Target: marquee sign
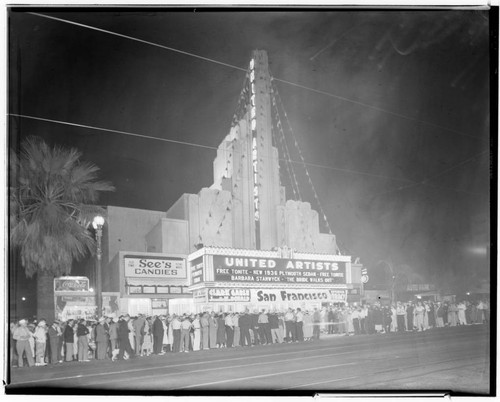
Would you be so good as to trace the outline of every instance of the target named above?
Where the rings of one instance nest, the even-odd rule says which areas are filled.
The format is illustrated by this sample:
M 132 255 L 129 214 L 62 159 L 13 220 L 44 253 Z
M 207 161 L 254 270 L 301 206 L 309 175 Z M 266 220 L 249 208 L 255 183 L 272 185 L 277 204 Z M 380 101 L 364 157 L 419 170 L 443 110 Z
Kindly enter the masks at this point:
M 208 288 L 208 302 L 228 302 L 226 301 L 235 302 L 250 302 L 250 289 L 239 289 L 233 288 L 229 289 L 221 288 Z
M 313 289 L 290 289 L 286 290 L 272 289 L 251 289 L 251 302 L 279 302 L 302 301 L 333 302 L 346 302 L 347 294 L 346 290 L 328 289 L 324 290 L 324 289 L 317 290 Z
M 253 182 L 253 191 L 254 217 L 256 241 L 256 249 L 260 248 L 260 209 L 259 186 L 258 174 L 259 172 L 258 159 L 257 132 L 256 109 L 255 69 L 255 61 L 253 58 L 250 62 L 250 76 L 251 98 L 250 97 L 251 106 L 250 110 L 251 116 L 252 146 L 252 160 Z
M 71 277 L 67 276 L 69 277 L 64 277 L 54 278 L 54 292 L 89 292 L 89 279 L 86 277 Z
M 129 277 L 173 279 L 183 279 L 187 277 L 186 264 L 184 258 L 168 257 L 162 257 L 138 256 L 124 255 L 125 276 Z
M 213 255 L 214 279 L 217 282 L 273 283 L 333 284 L 346 284 L 346 268 L 347 262 L 343 261 L 324 261 L 269 258 L 240 258 L 236 257 Z

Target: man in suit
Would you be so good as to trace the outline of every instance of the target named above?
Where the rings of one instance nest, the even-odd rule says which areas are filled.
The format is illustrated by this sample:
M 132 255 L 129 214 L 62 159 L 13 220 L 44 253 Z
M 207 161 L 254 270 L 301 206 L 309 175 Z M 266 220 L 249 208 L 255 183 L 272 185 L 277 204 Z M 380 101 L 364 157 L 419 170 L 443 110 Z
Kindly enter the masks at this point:
M 125 350 L 129 356 L 129 360 L 135 357 L 135 353 L 131 347 L 129 340 L 129 334 L 128 321 L 130 320 L 130 316 L 127 314 L 119 320 L 118 325 L 118 329 L 117 333 L 118 333 L 119 348 L 119 352 L 116 359 L 119 360 L 123 360 Z
M 153 354 L 157 354 L 161 353 L 162 349 L 162 344 L 164 333 L 164 329 L 163 324 L 159 317 L 154 315 L 154 319 L 152 327 L 153 343 Z
M 240 345 L 243 346 L 253 346 L 251 341 L 250 334 L 251 319 L 249 315 L 248 314 L 248 310 L 247 310 L 239 317 L 240 335 Z
M 135 336 L 135 352 L 136 350 L 139 355 L 142 349 L 142 345 L 144 341 L 144 336 L 145 318 L 143 314 L 139 314 L 139 315 L 136 320 L 135 319 L 132 325 L 133 325 Z
M 209 325 L 208 314 L 204 313 L 200 321 L 201 328 L 202 348 L 204 350 L 208 350 L 209 348 Z
M 105 317 L 100 317 L 98 323 L 95 328 L 95 339 L 97 350 L 97 359 L 102 360 L 106 358 L 106 353 L 108 345 L 109 340 L 109 336 L 107 331 L 104 326 L 105 322 Z

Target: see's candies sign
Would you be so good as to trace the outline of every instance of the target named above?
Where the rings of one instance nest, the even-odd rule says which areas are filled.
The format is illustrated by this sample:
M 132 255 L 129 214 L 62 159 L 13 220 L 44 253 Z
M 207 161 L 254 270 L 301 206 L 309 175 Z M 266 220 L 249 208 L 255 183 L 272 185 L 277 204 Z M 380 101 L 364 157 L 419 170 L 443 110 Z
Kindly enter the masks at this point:
M 129 277 L 152 278 L 177 278 L 182 279 L 187 277 L 185 260 L 183 258 L 169 257 L 124 256 L 125 276 Z

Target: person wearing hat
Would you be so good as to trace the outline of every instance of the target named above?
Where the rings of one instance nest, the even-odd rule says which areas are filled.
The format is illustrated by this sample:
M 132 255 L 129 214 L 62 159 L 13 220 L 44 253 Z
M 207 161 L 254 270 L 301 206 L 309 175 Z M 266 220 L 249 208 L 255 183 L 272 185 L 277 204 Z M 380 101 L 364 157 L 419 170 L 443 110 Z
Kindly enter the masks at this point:
M 194 330 L 193 334 L 192 343 L 193 351 L 199 351 L 201 346 L 201 329 L 200 316 L 201 315 L 197 314 L 193 316 L 192 317 L 192 325 Z
M 216 348 L 217 346 L 217 332 L 218 324 L 216 316 L 215 318 L 215 313 L 213 310 L 208 318 L 209 336 L 209 347 L 212 348 Z
M 202 347 L 203 350 L 208 350 L 209 348 L 209 323 L 208 314 L 204 312 L 200 320 L 201 331 Z
M 405 322 L 406 310 L 404 305 L 399 301 L 398 300 L 396 309 L 397 321 L 397 331 L 400 332 L 405 332 L 406 330 Z
M 28 361 L 28 364 L 31 368 L 35 364 L 31 348 L 29 344 L 29 339 L 33 336 L 27 327 L 27 322 L 24 318 L 19 321 L 19 326 L 14 330 L 13 337 L 16 341 L 16 346 L 18 357 L 18 366 L 23 368 L 23 355 L 25 354 Z
M 129 328 L 128 323 L 130 319 L 129 314 L 126 314 L 118 323 L 118 330 L 119 352 L 116 359 L 119 360 L 123 360 L 124 353 L 125 351 L 129 355 L 129 359 L 135 357 L 135 353 L 131 347 L 129 339 Z
M 62 345 L 62 331 L 59 324 L 60 324 L 58 320 L 55 320 L 49 328 L 48 333 L 50 352 L 50 364 L 62 363 L 61 349 Z
M 173 343 L 172 350 L 175 354 L 176 353 L 180 352 L 181 332 L 181 322 L 180 318 L 176 315 L 174 313 L 171 323 L 172 330 L 173 336 Z
M 89 362 L 88 355 L 88 351 L 89 347 L 88 342 L 88 335 L 90 331 L 88 330 L 87 323 L 85 319 L 80 319 L 78 324 L 76 333 L 78 345 L 78 361 Z
M 46 321 L 43 319 L 41 319 L 38 324 L 34 332 L 35 341 L 36 341 L 35 347 L 36 353 L 36 361 L 35 366 L 44 366 L 48 364 L 45 361 L 45 352 L 47 340 L 47 330 Z
M 152 336 L 153 340 L 153 353 L 157 355 L 161 353 L 162 351 L 163 340 L 164 332 L 163 324 L 159 316 L 154 316 L 153 319 L 151 331 Z
M 182 352 L 189 353 L 190 341 L 190 331 L 192 327 L 192 324 L 189 318 L 189 316 L 185 315 L 182 317 L 181 326 L 180 351 Z
M 143 347 L 142 346 L 144 341 L 145 331 L 146 318 L 145 317 L 142 313 L 138 315 L 137 319 L 134 320 L 132 325 L 133 325 L 135 336 L 135 350 L 138 355 L 140 355 L 142 351 Z
M 108 330 L 107 332 L 104 325 L 106 320 L 104 316 L 98 319 L 98 323 L 95 328 L 95 338 L 97 350 L 97 359 L 102 360 L 106 358 L 106 353 L 109 339 Z

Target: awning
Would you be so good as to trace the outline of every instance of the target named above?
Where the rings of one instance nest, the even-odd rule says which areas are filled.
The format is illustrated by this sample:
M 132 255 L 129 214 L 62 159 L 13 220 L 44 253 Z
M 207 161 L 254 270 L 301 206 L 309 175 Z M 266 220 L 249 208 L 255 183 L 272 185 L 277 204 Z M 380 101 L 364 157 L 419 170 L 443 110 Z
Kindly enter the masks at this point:
M 133 286 L 187 286 L 187 280 L 180 280 L 166 279 L 164 280 L 156 278 L 132 278 L 126 277 L 126 284 Z

